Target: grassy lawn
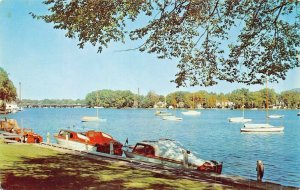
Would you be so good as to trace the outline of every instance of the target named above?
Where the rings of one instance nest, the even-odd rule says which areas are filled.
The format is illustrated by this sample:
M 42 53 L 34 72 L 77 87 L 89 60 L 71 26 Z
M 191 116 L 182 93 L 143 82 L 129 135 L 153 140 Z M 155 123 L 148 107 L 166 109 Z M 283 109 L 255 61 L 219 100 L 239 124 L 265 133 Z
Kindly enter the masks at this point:
M 119 161 L 113 162 L 101 161 L 80 156 L 62 153 L 46 148 L 38 147 L 34 145 L 24 144 L 0 144 L 0 176 L 1 186 L 5 189 L 198 189 L 229 189 L 220 185 L 196 181 L 168 176 L 140 169 L 132 168 Z

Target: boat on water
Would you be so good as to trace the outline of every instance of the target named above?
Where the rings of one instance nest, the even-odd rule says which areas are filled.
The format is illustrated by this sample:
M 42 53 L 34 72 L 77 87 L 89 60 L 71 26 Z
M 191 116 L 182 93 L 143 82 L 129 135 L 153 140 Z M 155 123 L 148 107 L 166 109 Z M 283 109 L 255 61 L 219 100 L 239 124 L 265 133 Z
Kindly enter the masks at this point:
M 171 167 L 178 168 L 184 168 L 193 169 L 204 172 L 211 172 L 221 174 L 222 170 L 222 162 L 213 161 L 213 160 L 208 161 L 201 159 L 197 157 L 192 153 L 184 148 L 177 142 L 173 140 L 167 139 L 161 139 L 157 140 L 151 141 L 148 140 L 139 142 L 134 146 L 125 146 L 128 148 L 124 152 L 126 157 L 135 159 L 141 161 L 147 162 L 164 165 Z
M 299 116 L 300 116 L 300 112 L 296 115 Z
M 200 115 L 201 113 L 201 112 L 194 110 L 189 110 L 181 113 L 184 115 L 186 115 L 193 116 Z
M 111 136 L 103 132 L 99 131 L 90 130 L 85 132 L 79 132 L 68 130 L 60 130 L 60 133 L 53 135 L 56 140 L 58 144 L 77 150 L 84 151 L 91 151 L 117 155 L 122 155 L 122 144 L 116 140 Z
M 248 119 L 243 117 L 231 117 L 233 118 L 229 118 L 229 122 L 238 123 L 244 123 L 252 121 L 252 119 Z
M 275 127 L 275 126 L 268 124 L 244 124 L 244 128 L 241 128 L 241 132 L 283 132 L 284 130 L 284 126 Z
M 245 113 L 244 115 L 244 96 L 243 98 L 242 113 L 242 117 L 234 117 L 228 118 L 229 120 L 229 122 L 240 123 L 244 123 L 252 121 L 252 119 L 248 119 L 244 117 Z
M 157 116 L 171 116 L 172 114 L 168 112 L 164 111 L 156 111 L 155 114 Z
M 277 118 L 281 118 L 285 116 L 284 115 L 272 114 L 274 115 L 269 115 L 266 117 L 275 119 Z
M 106 119 L 100 119 L 99 117 L 98 108 L 96 109 L 97 111 L 97 115 L 95 116 L 83 116 L 81 119 L 82 122 L 95 122 L 106 121 Z
M 274 126 L 269 124 L 268 119 L 267 120 L 267 122 L 262 124 L 244 124 L 244 127 L 239 130 L 242 132 L 263 132 L 261 133 L 270 132 L 283 132 L 284 130 L 284 126 Z M 269 117 L 268 113 L 268 81 L 266 78 L 266 114 L 267 118 L 270 118 L 271 114 Z M 277 117 L 276 115 L 273 116 Z
M 100 117 L 94 116 L 85 116 L 81 118 L 81 121 L 84 122 L 98 122 L 102 120 L 105 120 L 103 119 L 98 118 Z
M 184 118 L 176 117 L 175 115 L 172 115 L 168 116 L 163 116 L 162 119 L 164 120 L 177 121 L 182 121 L 183 119 Z
M 184 115 L 191 116 L 197 116 L 201 114 L 201 112 L 199 111 L 194 110 L 195 108 L 195 99 L 194 101 L 195 98 L 193 93 L 193 105 L 192 110 L 187 110 L 189 111 L 180 112 Z

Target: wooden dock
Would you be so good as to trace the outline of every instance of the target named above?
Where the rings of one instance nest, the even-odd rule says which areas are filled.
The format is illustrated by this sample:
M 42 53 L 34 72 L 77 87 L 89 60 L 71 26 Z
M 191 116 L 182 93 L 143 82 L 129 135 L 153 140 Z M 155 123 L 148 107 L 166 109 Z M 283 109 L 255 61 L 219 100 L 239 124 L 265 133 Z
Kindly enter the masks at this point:
M 35 145 L 39 146 L 46 147 L 59 151 L 71 154 L 73 154 L 94 159 L 99 160 L 103 160 L 113 162 L 117 161 L 122 162 L 131 167 L 134 168 L 142 169 L 166 175 L 173 176 L 180 178 L 190 179 L 202 182 L 204 181 L 208 182 L 221 184 L 226 186 L 240 189 L 259 190 L 300 190 L 296 187 L 285 186 L 271 182 L 258 182 L 254 180 L 241 177 L 237 176 L 222 175 L 210 173 L 205 173 L 193 170 L 185 169 L 176 169 L 162 165 L 147 162 L 143 162 L 132 159 L 119 156 L 96 152 L 80 151 L 76 150 L 56 144 L 50 143 L 41 143 Z
M 4 139 L 2 140 L 6 143 L 18 143 L 17 141 L 13 140 L 11 140 L 17 138 L 22 139 L 22 135 L 11 133 L 6 132 L 4 131 L 0 131 L 0 139 Z

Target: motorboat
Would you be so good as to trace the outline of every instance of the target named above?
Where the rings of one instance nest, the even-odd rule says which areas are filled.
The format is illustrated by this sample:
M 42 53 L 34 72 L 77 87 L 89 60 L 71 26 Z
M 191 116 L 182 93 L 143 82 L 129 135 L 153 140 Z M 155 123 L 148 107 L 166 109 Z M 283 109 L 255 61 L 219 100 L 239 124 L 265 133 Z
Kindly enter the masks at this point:
M 284 126 L 275 127 L 275 126 L 268 124 L 244 124 L 244 128 L 241 128 L 241 132 L 283 132 L 284 130 Z
M 126 146 L 127 149 L 124 152 L 127 158 L 135 159 L 141 161 L 148 162 L 156 164 L 164 165 L 175 168 L 182 168 L 193 169 L 204 172 L 212 172 L 216 173 L 221 174 L 222 170 L 222 162 L 213 161 L 213 160 L 208 161 L 198 158 L 192 153 L 181 146 L 181 144 L 173 140 L 167 139 L 161 139 L 157 140 L 151 141 L 148 140 L 139 142 L 134 146 Z
M 39 143 L 43 142 L 43 137 L 36 133 L 31 129 L 25 128 L 20 128 L 18 125 L 17 121 L 14 119 L 10 119 L 4 118 L 6 119 L 0 119 L 0 130 L 13 134 L 17 134 L 17 136 L 9 140 L 12 140 L 25 143 Z
M 54 137 L 59 145 L 60 145 L 77 150 L 84 151 L 93 151 L 117 155 L 122 155 L 122 144 L 116 140 L 111 136 L 103 132 L 91 130 L 84 132 L 77 132 L 69 130 L 60 130 L 60 132 L 59 133 L 54 135 Z
M 171 116 L 163 116 L 162 119 L 164 120 L 177 121 L 182 121 L 183 119 L 184 118 L 177 117 L 173 115 L 169 115 Z
M 181 113 L 184 115 L 195 116 L 202 114 L 201 113 L 201 112 L 194 110 L 189 110 Z
M 284 115 L 280 115 L 274 114 L 273 115 L 269 115 L 266 117 L 275 119 L 277 118 L 281 118 L 285 116 Z
M 164 111 L 156 111 L 155 115 L 158 116 L 171 116 L 172 114 L 168 112 Z
M 300 116 L 300 112 L 296 115 L 299 116 Z
M 25 128 L 21 128 L 23 129 L 18 129 L 14 130 L 13 128 L 12 132 L 18 134 L 22 136 L 21 138 L 16 138 L 15 140 L 19 142 L 28 143 L 39 143 L 43 142 L 43 140 L 42 136 L 41 136 L 33 131 L 33 129 Z
M 238 123 L 244 123 L 252 121 L 252 119 L 247 119 L 243 117 L 231 117 L 233 118 L 229 118 L 229 122 Z

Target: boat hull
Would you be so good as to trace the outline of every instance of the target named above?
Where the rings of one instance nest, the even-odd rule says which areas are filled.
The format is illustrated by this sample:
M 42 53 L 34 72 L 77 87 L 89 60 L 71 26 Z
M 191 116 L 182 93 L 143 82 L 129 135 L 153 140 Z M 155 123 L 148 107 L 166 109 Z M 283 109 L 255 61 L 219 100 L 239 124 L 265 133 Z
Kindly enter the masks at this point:
M 278 118 L 282 118 L 284 116 L 282 115 L 269 115 L 268 118 L 277 119 Z
M 241 132 L 282 132 L 284 131 L 284 127 L 256 127 L 258 128 L 252 127 L 243 127 L 245 128 L 241 128 Z
M 188 111 L 186 112 L 182 112 L 183 115 L 194 116 L 202 114 L 200 113 L 202 112 L 192 111 Z
M 97 147 L 95 146 L 83 143 L 70 140 L 63 139 L 57 138 L 56 137 L 57 144 L 62 145 L 62 146 L 77 150 L 82 151 L 95 151 L 96 153 Z
M 247 119 L 243 117 L 232 117 L 234 118 L 229 118 L 229 122 L 238 123 L 244 123 L 252 121 L 252 119 Z
M 176 121 L 182 121 L 182 118 L 181 118 L 174 116 L 166 116 L 162 117 L 163 120 Z

